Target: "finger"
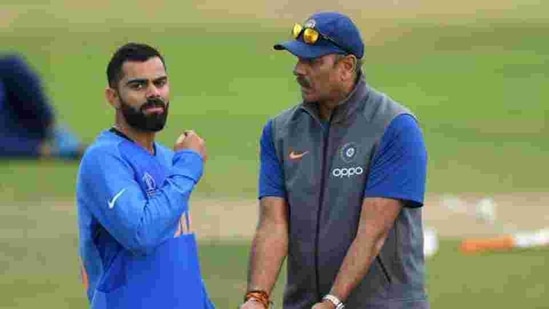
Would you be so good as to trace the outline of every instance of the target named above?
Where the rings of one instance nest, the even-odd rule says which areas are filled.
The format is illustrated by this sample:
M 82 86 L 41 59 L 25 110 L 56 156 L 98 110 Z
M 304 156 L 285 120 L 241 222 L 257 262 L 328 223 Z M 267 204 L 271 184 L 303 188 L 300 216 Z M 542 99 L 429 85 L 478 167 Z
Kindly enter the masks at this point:
M 181 134 L 176 141 L 176 144 L 182 143 L 186 137 L 186 135 L 182 134 Z

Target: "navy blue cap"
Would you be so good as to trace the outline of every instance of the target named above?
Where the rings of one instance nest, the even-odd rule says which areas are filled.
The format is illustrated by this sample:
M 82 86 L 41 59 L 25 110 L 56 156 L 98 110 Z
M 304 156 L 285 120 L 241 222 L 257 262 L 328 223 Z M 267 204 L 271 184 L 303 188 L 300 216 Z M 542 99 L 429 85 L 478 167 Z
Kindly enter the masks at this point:
M 360 59 L 364 56 L 364 45 L 359 30 L 349 17 L 337 12 L 320 12 L 314 14 L 307 19 L 303 26 L 307 28 L 314 28 L 320 33 L 335 41 L 337 45 L 327 40 L 321 38 L 314 44 L 308 44 L 303 41 L 302 35 L 295 39 L 274 45 L 274 50 L 286 50 L 298 57 L 303 58 L 315 58 L 330 54 L 349 54 L 349 52 Z

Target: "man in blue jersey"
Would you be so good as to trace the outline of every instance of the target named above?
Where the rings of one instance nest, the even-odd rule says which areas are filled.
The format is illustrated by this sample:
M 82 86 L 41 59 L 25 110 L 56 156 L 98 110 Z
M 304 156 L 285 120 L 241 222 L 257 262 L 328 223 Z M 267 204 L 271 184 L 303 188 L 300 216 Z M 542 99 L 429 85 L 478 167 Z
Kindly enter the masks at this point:
M 15 53 L 0 55 L 0 146 L 0 159 L 23 158 L 49 158 L 80 159 L 85 147 L 78 137 L 65 126 L 56 119 L 54 112 L 48 101 L 42 85 L 40 76 L 35 72 L 22 55 Z
M 170 104 L 170 86 L 164 59 L 156 49 L 145 44 L 129 43 L 116 50 L 107 67 L 108 86 L 105 92 L 106 98 L 116 111 L 115 122 L 112 128 L 102 131 L 83 156 L 78 174 L 77 191 L 80 254 L 82 262 L 82 273 L 91 308 L 213 308 L 201 277 L 195 237 L 190 231 L 189 220 L 189 199 L 192 191 L 202 176 L 204 163 L 207 158 L 204 140 L 193 131 L 185 131 L 177 140 L 172 151 L 154 141 L 156 133 L 164 128 Z
M 423 235 L 421 213 L 425 190 L 427 154 L 421 130 L 415 116 L 406 108 L 367 84 L 361 68 L 364 46 L 359 30 L 349 17 L 336 12 L 320 12 L 311 16 L 302 24 L 294 25 L 292 40 L 273 46 L 278 50 L 286 50 L 298 58 L 293 72 L 301 89 L 302 102 L 271 119 L 265 125 L 261 138 L 259 190 L 260 217 L 250 254 L 247 292 L 241 308 L 268 308 L 270 303 L 270 295 L 283 261 L 287 256 L 287 280 L 282 307 L 289 309 L 306 308 L 429 308 L 424 281 Z

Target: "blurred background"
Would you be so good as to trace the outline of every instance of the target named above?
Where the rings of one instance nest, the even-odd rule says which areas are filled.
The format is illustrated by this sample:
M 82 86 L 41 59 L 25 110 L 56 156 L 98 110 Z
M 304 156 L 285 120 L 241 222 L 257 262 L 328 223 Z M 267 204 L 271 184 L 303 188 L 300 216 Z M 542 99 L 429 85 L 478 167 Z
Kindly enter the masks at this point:
M 206 139 L 210 157 L 205 175 L 192 198 L 193 225 L 199 236 L 202 270 L 210 293 L 218 308 L 237 308 L 245 289 L 247 254 L 257 215 L 258 142 L 262 127 L 269 118 L 299 101 L 299 92 L 291 72 L 295 61 L 288 53 L 272 51 L 273 43 L 288 39 L 292 25 L 318 10 L 339 10 L 351 16 L 359 26 L 367 46 L 364 68 L 369 83 L 410 108 L 420 118 L 429 153 L 428 190 L 424 211 L 425 225 L 433 229 L 440 240 L 438 251 L 427 261 L 428 289 L 433 308 L 549 308 L 547 273 L 548 247 L 466 255 L 459 251 L 460 242 L 467 237 L 488 237 L 549 227 L 548 201 L 549 113 L 549 39 L 549 2 L 530 0 L 445 1 L 425 0 L 300 1 L 278 0 L 248 1 L 240 0 L 76 1 L 0 0 L 0 53 L 19 52 L 39 74 L 57 118 L 88 144 L 99 132 L 113 125 L 114 112 L 102 96 L 106 83 L 106 65 L 116 48 L 127 41 L 140 41 L 158 47 L 165 57 L 171 81 L 172 98 L 168 123 L 158 140 L 170 147 L 182 130 L 193 128 Z M 87 305 L 79 275 L 76 226 L 75 179 L 79 161 L 49 160 L 0 160 L 0 308 L 34 308 L 41 305 L 59 308 L 81 308 Z M 490 220 L 479 214 L 479 202 L 490 199 Z M 280 305 L 284 274 L 277 284 L 275 303 Z

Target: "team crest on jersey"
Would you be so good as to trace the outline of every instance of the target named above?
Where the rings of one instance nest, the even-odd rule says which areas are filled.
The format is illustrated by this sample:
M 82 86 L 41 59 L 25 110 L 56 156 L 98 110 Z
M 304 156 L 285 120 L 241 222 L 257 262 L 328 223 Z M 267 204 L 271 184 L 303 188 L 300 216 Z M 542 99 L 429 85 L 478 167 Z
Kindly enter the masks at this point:
M 148 196 L 150 196 L 156 191 L 157 187 L 155 179 L 148 173 L 146 171 L 142 179 L 146 187 L 146 192 Z
M 358 148 L 356 144 L 352 142 L 346 144 L 341 148 L 340 153 L 341 158 L 345 163 L 349 163 L 353 161 L 356 157 L 358 153 Z

